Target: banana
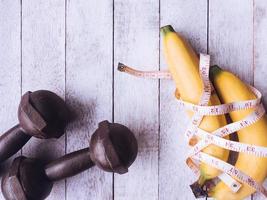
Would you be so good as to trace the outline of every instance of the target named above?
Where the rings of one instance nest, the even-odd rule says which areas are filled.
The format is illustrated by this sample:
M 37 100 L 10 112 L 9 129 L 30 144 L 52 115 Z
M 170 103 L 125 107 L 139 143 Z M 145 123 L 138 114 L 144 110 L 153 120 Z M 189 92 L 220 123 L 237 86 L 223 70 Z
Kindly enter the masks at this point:
M 217 66 L 213 66 L 210 71 L 210 77 L 219 96 L 221 102 L 226 103 L 251 99 L 255 99 L 256 97 L 246 85 L 237 77 L 233 74 L 229 72 L 223 70 Z M 243 172 L 250 176 L 257 181 L 261 183 L 263 182 L 267 175 L 267 158 L 264 158 L 246 154 L 247 153 L 239 153 L 235 166 Z M 267 116 L 265 115 L 261 119 L 252 125 L 246 128 L 242 129 L 237 132 L 239 140 L 239 142 L 244 143 L 267 147 Z M 219 182 L 213 189 L 210 194 L 213 197 L 217 200 L 239 200 L 244 198 L 255 192 L 255 190 L 246 184 L 243 184 L 241 188 L 237 193 L 233 193 L 223 182 Z M 247 109 L 249 110 L 235 111 L 231 112 L 230 116 L 233 122 L 243 119 L 253 111 L 253 109 Z
M 199 58 L 187 42 L 178 34 L 174 30 L 170 24 L 161 28 L 161 33 L 163 37 L 163 49 L 165 57 L 166 58 L 168 67 L 171 73 L 176 85 L 176 90 L 178 90 L 179 96 L 182 100 L 196 104 L 198 104 L 203 91 L 203 84 L 199 72 Z M 224 115 L 218 116 L 205 116 L 200 124 L 200 128 L 209 132 L 211 132 L 227 124 L 226 119 Z M 203 184 L 206 180 L 211 179 L 217 176 L 222 172 L 206 164 L 201 162 L 200 167 L 200 171 L 201 175 L 199 179 L 199 184 Z M 225 161 L 227 160 L 229 155 L 229 151 L 214 145 L 210 145 L 204 149 L 203 148 L 203 152 L 218 158 Z M 212 93 L 210 100 L 209 105 L 216 105 L 221 104 L 219 99 L 216 93 Z M 188 111 L 189 116 L 191 117 L 193 113 Z M 177 99 L 179 97 L 176 95 Z

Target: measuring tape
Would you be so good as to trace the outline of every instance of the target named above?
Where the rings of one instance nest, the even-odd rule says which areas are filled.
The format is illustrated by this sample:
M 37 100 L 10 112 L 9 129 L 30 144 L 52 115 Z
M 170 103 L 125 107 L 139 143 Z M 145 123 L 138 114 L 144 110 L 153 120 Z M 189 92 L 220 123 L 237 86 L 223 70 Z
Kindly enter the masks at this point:
M 203 152 L 200 151 L 211 144 L 213 144 L 226 149 L 238 152 L 245 153 L 260 157 L 267 157 L 267 147 L 264 147 L 232 141 L 222 138 L 224 137 L 257 122 L 265 114 L 265 110 L 261 102 L 262 95 L 257 89 L 249 85 L 246 86 L 255 94 L 256 99 L 219 105 L 209 106 L 208 105 L 213 87 L 209 79 L 209 75 L 210 59 L 209 55 L 200 54 L 200 59 L 199 70 L 200 76 L 203 82 L 203 92 L 198 105 L 193 104 L 179 99 L 177 101 L 177 106 L 194 112 L 185 134 L 190 144 L 193 140 L 195 144 L 191 146 L 186 163 L 195 174 L 199 176 L 199 162 L 203 162 L 222 171 L 222 173 L 218 176 L 233 192 L 237 192 L 242 187 L 242 183 L 246 183 L 257 191 L 261 192 L 267 198 L 267 190 L 262 184 L 257 182 L 251 177 L 241 171 L 234 166 L 228 163 Z M 199 128 L 199 126 L 204 116 L 212 116 L 225 114 L 234 111 L 243 110 L 252 108 L 255 110 L 241 120 L 224 126 L 210 133 Z M 121 63 L 119 63 L 118 70 L 139 77 L 157 79 L 161 78 L 168 79 L 172 79 L 171 73 L 168 71 L 149 71 L 145 72 L 136 70 Z M 196 137 L 201 138 L 196 141 Z M 239 181 L 235 180 L 233 177 L 237 178 Z

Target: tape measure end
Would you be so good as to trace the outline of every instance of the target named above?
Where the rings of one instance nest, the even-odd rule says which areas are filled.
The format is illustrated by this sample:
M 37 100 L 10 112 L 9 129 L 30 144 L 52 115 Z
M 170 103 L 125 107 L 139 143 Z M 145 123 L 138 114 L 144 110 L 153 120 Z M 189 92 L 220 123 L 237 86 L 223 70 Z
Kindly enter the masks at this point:
M 117 70 L 121 72 L 125 72 L 126 65 L 124 65 L 124 64 L 119 62 L 118 65 Z

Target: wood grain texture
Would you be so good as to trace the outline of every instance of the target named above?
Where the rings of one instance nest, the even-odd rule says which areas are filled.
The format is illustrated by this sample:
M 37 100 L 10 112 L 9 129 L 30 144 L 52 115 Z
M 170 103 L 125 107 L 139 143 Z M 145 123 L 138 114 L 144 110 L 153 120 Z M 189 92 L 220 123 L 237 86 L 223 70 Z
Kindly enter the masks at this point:
M 142 70 L 158 70 L 159 44 L 159 9 L 158 1 L 148 0 L 139 1 L 123 0 L 115 0 L 114 21 L 114 68 L 115 72 L 114 81 L 114 120 L 127 126 L 134 132 L 138 140 L 139 149 L 137 160 L 130 168 L 128 173 L 124 175 L 115 175 L 114 180 L 114 199 L 119 200 L 144 200 L 154 200 L 158 199 L 158 130 L 159 126 L 158 115 L 158 80 L 148 80 L 140 79 L 121 73 L 116 70 L 118 62 L 122 62 L 137 67 Z
M 20 84 L 21 78 L 21 60 L 20 35 L 21 31 L 20 24 L 20 0 L 14 1 L 0 1 L 0 98 L 0 114 L 1 118 L 0 135 L 18 123 L 17 115 L 17 111 L 20 100 L 21 90 Z M 4 174 L 10 163 L 14 158 L 14 156 L 4 163 L 1 163 L 0 168 L 0 177 Z M 0 200 L 3 200 L 2 192 L 0 192 Z M 16 154 L 19 155 L 20 151 Z
M 253 84 L 253 1 L 247 0 L 238 0 L 234 1 L 228 0 L 222 1 L 214 0 L 209 2 L 209 52 L 211 55 L 211 64 L 217 64 L 224 69 L 230 70 L 232 72 L 236 74 L 243 80 L 248 83 Z M 245 199 L 251 199 L 249 197 Z
M 251 84 L 253 83 L 253 2 L 249 0 L 241 0 L 233 1 L 229 0 L 223 1 L 216 0 L 214 1 L 210 1 L 209 26 L 209 51 L 212 57 L 212 64 L 217 64 L 223 68 L 231 71 L 235 73 L 243 80 Z
M 53 91 L 64 98 L 65 94 L 65 31 L 65 4 L 64 0 L 49 0 L 45 1 L 37 0 L 29 0 L 23 1 L 22 8 L 22 92 L 31 91 L 42 89 L 47 89 Z M 23 149 L 23 154 L 32 157 L 36 157 L 45 161 L 51 160 L 65 154 L 65 136 L 62 136 L 60 139 L 40 140 L 33 138 L 26 145 Z M 51 193 L 48 199 L 65 199 L 65 189 L 64 180 L 55 184 Z
M 138 158 L 125 175 L 114 175 L 103 172 L 95 167 L 67 180 L 56 183 L 52 192 L 48 199 L 110 200 L 157 200 L 194 199 L 189 186 L 196 179 L 184 162 L 189 148 L 186 143 L 184 132 L 189 120 L 184 111 L 177 109 L 174 96 L 175 87 L 172 81 L 142 80 L 116 71 L 118 61 L 145 70 L 166 69 L 166 63 L 161 51 L 159 32 L 159 27 L 170 24 L 191 43 L 195 50 L 199 52 L 209 51 L 212 57 L 212 64 L 216 64 L 235 73 L 246 82 L 253 84 L 263 93 L 265 106 L 267 106 L 266 66 L 267 38 L 267 0 L 186 0 L 143 0 L 139 1 L 125 0 L 101 0 L 95 1 L 75 0 L 0 0 L 0 134 L 17 123 L 17 109 L 21 94 L 29 90 L 47 89 L 55 92 L 65 99 L 76 115 L 76 119 L 67 129 L 66 136 L 48 141 L 33 139 L 23 148 L 23 154 L 32 157 L 37 157 L 45 161 L 53 160 L 65 153 L 88 147 L 90 137 L 101 121 L 106 119 L 127 125 L 137 135 L 139 147 Z M 0 176 L 6 171 L 12 159 L 0 166 Z M 261 200 L 266 199 L 258 194 L 246 199 Z M 0 200 L 4 199 L 0 191 Z
M 66 101 L 76 112 L 77 119 L 69 128 L 67 132 L 67 152 L 71 152 L 78 149 L 84 148 L 89 146 L 89 141 L 90 137 L 98 126 L 98 123 L 103 120 L 107 120 L 112 121 L 112 52 L 113 48 L 112 45 L 112 18 L 113 8 L 112 1 L 100 0 L 96 1 L 78 0 L 73 1 L 67 1 L 67 58 L 66 62 L 67 66 L 66 75 Z M 113 183 L 112 179 L 113 175 L 110 173 L 105 173 L 96 167 L 92 168 L 74 177 L 67 179 L 67 185 L 66 198 L 70 200 L 74 199 L 85 200 L 91 199 L 94 200 L 105 200 L 112 199 L 113 195 L 112 190 Z
M 267 1 L 263 0 L 255 0 L 254 3 L 254 36 L 254 83 L 255 87 L 259 89 L 262 92 L 265 108 L 267 108 L 267 87 L 266 82 L 267 72 L 266 68 L 267 64 L 267 59 L 266 55 L 267 49 L 267 42 L 266 38 L 267 30 Z M 258 193 L 253 195 L 253 200 L 262 200 L 266 199 L 265 197 Z M 267 187 L 267 180 L 266 180 L 264 185 Z
M 187 166 L 185 162 L 187 153 L 189 150 L 184 133 L 188 123 L 189 119 L 184 111 L 177 108 L 174 95 L 175 87 L 174 82 L 162 80 L 160 90 L 160 147 L 159 170 L 159 195 L 161 200 L 178 199 L 183 199 L 190 200 L 195 198 L 189 186 L 191 184 L 197 179 L 192 172 Z M 177 32 L 181 34 L 187 41 L 188 39 L 190 43 L 197 52 L 206 52 L 207 42 L 207 0 L 198 0 L 182 1 L 168 0 L 166 1 L 161 1 L 161 26 L 171 24 Z M 167 65 L 162 52 L 161 57 L 161 69 L 166 69 Z

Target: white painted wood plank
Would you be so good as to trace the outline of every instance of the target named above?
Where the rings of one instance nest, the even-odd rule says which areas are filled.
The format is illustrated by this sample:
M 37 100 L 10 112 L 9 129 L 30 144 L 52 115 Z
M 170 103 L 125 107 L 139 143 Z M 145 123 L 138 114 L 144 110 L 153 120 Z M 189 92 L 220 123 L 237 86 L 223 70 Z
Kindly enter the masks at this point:
M 113 6 L 112 1 L 100 0 L 96 1 L 78 0 L 73 1 L 67 1 L 67 60 L 66 83 L 66 97 L 67 103 L 71 105 L 77 112 L 77 121 L 73 123 L 67 132 L 67 152 L 71 152 L 78 149 L 88 147 L 90 136 L 98 126 L 99 122 L 106 119 L 112 122 L 112 51 L 113 49 L 112 44 L 113 22 L 112 18 L 113 12 Z M 67 184 L 66 199 L 73 199 L 86 200 L 90 199 L 95 200 L 105 200 L 112 199 L 113 174 L 109 173 L 105 173 L 96 167 L 95 167 L 67 180 Z
M 49 0 L 45 1 L 37 0 L 22 1 L 22 89 L 23 93 L 29 90 L 47 89 L 55 92 L 63 98 L 65 95 L 65 19 L 65 0 Z M 60 139 L 40 140 L 32 138 L 30 142 L 23 148 L 23 154 L 29 156 L 38 158 L 47 161 L 65 154 L 65 136 L 62 136 Z M 65 199 L 65 189 L 64 180 L 55 184 L 51 193 L 48 199 Z
M 191 184 L 197 179 L 190 170 L 185 163 L 186 155 L 189 149 L 184 134 L 186 128 L 189 121 L 185 112 L 177 108 L 174 95 L 175 86 L 173 82 L 162 80 L 160 90 L 160 145 L 159 180 L 159 196 L 161 200 L 178 199 L 183 199 L 190 200 L 195 198 L 189 186 Z M 201 0 L 179 1 L 173 0 L 169 0 L 165 1 L 161 1 L 161 26 L 171 24 L 177 32 L 184 36 L 190 43 L 197 52 L 206 52 L 207 43 L 207 0 Z M 161 52 L 161 69 L 166 69 L 167 64 Z
M 212 57 L 212 62 L 217 64 L 223 68 L 231 71 L 237 74 L 241 78 L 249 83 L 253 83 L 253 6 L 252 1 L 248 0 L 241 0 L 233 1 L 229 0 L 223 1 L 216 0 L 210 2 L 209 46 L 209 51 Z
M 210 3 L 209 8 L 209 52 L 212 57 L 212 64 L 217 64 L 223 68 L 235 73 L 243 80 L 249 83 L 253 84 L 253 1 L 247 0 L 235 0 L 237 1 L 228 0 L 222 1 L 218 0 L 214 0 L 209 2 Z M 250 200 L 250 197 L 246 198 Z
M 128 173 L 124 175 L 115 175 L 114 184 L 114 199 L 119 200 L 144 200 L 154 200 L 158 199 L 158 113 L 158 81 L 154 80 L 148 80 L 140 79 L 121 73 L 116 70 L 118 62 L 126 63 L 132 66 L 137 66 L 142 70 L 157 70 L 159 62 L 159 5 L 158 1 L 148 0 L 137 1 L 125 0 L 115 0 L 115 14 L 114 18 L 115 22 L 114 31 L 114 53 L 115 57 L 114 62 L 114 66 L 115 74 L 114 79 L 115 83 L 114 106 L 114 118 L 115 122 L 119 122 L 128 126 L 135 134 L 138 140 L 139 150 L 137 159 L 134 164 L 130 168 Z
M 266 55 L 267 49 L 267 41 L 266 37 L 267 33 L 267 1 L 263 0 L 255 0 L 254 3 L 254 57 L 254 84 L 262 93 L 265 107 L 266 109 L 267 101 L 267 88 L 266 84 L 267 70 L 266 65 L 267 67 L 267 59 Z M 266 199 L 266 198 L 258 193 L 253 195 L 253 200 L 262 200 Z M 264 185 L 267 187 L 267 180 L 266 180 Z
M 10 128 L 18 123 L 17 115 L 17 111 L 20 100 L 21 90 L 20 78 L 21 76 L 20 62 L 21 57 L 20 38 L 20 2 L 19 0 L 13 1 L 0 1 L 0 98 L 0 120 L 1 124 L 0 129 L 0 135 L 6 131 Z M 14 156 L 7 161 L 0 165 L 0 177 L 2 176 L 14 158 Z M 0 191 L 0 200 L 5 199 Z M 21 154 L 19 152 L 17 155 Z

